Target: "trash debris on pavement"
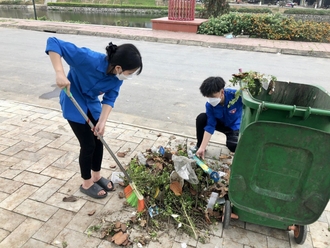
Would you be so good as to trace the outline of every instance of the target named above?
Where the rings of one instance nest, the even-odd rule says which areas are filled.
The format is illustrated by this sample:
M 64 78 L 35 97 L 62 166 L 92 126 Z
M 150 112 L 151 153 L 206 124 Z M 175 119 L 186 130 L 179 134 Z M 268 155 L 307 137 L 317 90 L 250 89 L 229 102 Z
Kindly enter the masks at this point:
M 199 182 L 197 177 L 191 165 L 193 161 L 193 160 L 183 156 L 179 156 L 173 155 L 172 158 L 174 165 L 175 170 L 181 178 L 182 178 L 192 184 L 198 184 Z
M 213 210 L 214 205 L 216 202 L 219 194 L 215 192 L 212 192 L 207 205 L 207 209 L 209 209 Z
M 122 172 L 113 172 L 111 176 L 111 180 L 114 184 L 118 184 L 124 182 L 124 173 Z
M 155 206 L 151 206 L 148 208 L 148 212 L 151 218 L 153 218 L 153 217 L 158 215 L 159 214 L 159 210 L 158 206 L 154 205 Z

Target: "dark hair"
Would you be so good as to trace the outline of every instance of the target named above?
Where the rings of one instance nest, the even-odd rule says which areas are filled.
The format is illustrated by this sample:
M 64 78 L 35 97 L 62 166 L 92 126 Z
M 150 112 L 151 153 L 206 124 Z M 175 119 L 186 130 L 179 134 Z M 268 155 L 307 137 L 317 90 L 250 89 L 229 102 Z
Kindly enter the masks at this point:
M 110 65 L 109 72 L 112 73 L 116 65 L 122 66 L 121 67 L 123 71 L 128 70 L 139 68 L 138 72 L 137 70 L 137 75 L 141 73 L 143 68 L 142 59 L 141 55 L 138 49 L 132 44 L 115 45 L 110 42 L 108 46 L 106 48 L 107 55 L 107 59 L 109 62 L 109 67 Z
M 205 79 L 199 88 L 201 93 L 204 97 L 210 97 L 214 94 L 218 92 L 225 87 L 225 82 L 222 77 L 210 77 L 206 79 Z

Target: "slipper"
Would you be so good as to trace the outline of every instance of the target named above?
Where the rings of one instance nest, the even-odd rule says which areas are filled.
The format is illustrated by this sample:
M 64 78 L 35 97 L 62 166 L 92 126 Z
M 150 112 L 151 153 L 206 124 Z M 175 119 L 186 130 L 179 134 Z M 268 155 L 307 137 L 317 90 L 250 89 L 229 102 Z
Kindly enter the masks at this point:
M 101 190 L 105 190 L 99 185 L 94 183 L 92 186 L 87 189 L 84 189 L 81 184 L 80 189 L 80 191 L 85 194 L 93 198 L 97 199 L 101 199 L 106 197 L 107 196 L 107 192 L 103 195 L 98 195 L 98 194 Z
M 102 177 L 96 182 L 94 183 L 100 186 L 106 191 L 108 192 L 113 191 L 115 190 L 114 185 L 112 181 L 107 179 L 103 177 Z M 112 186 L 110 189 L 108 186 L 108 185 L 110 182 Z

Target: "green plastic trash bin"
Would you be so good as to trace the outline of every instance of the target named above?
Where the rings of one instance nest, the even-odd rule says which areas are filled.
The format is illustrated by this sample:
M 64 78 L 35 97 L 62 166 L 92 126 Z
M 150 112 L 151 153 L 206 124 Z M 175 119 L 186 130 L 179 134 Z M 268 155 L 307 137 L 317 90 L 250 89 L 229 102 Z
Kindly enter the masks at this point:
M 231 174 L 229 184 L 229 200 L 233 205 L 230 211 L 238 215 L 241 221 L 287 230 L 289 227 L 294 229 L 294 236 L 297 243 L 302 244 L 306 237 L 306 225 L 313 223 L 318 219 L 324 210 L 330 198 L 330 158 L 329 154 L 330 140 L 330 95 L 320 87 L 294 83 L 276 82 L 274 91 L 271 95 L 264 89 L 259 96 L 252 97 L 247 90 L 243 90 L 242 97 L 244 108 L 240 133 L 240 137 L 231 169 Z M 228 204 L 226 204 L 224 226 L 229 224 Z
M 287 123 L 314 128 L 328 132 L 330 132 L 330 123 L 329 119 L 330 111 L 330 94 L 322 88 L 317 86 L 289 82 L 277 81 L 275 84 L 275 91 L 270 94 L 264 88 L 258 96 L 252 97 L 248 90 L 242 90 L 242 97 L 244 108 L 240 132 L 242 133 L 250 123 L 258 121 L 271 121 Z M 244 83 L 239 86 L 244 87 Z

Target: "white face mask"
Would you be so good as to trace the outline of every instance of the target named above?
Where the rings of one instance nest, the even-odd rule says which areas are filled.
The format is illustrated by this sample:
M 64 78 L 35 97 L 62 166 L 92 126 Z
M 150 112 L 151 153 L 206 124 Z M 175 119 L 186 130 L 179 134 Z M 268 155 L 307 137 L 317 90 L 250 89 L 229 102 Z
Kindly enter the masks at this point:
M 221 99 L 219 98 L 208 98 L 208 102 L 214 107 L 218 105 L 221 101 Z
M 125 75 L 122 73 L 118 74 L 116 74 L 116 77 L 120 80 L 125 80 L 132 79 L 133 75 L 132 74 L 128 75 Z

